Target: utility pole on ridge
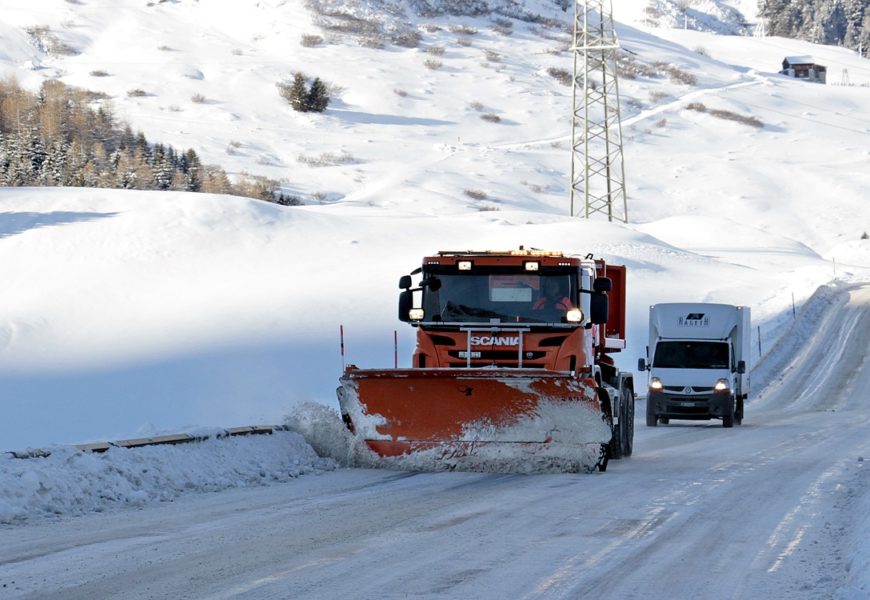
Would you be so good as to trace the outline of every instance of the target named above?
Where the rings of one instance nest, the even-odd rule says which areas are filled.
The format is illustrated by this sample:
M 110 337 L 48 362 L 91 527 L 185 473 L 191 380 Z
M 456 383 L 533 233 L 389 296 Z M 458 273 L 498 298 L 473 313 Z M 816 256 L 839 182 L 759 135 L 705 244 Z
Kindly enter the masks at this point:
M 574 31 L 574 53 L 571 184 L 570 214 L 588 217 L 596 212 L 606 214 L 609 221 L 628 222 L 628 215 L 625 182 L 622 135 L 616 63 L 616 54 L 619 47 L 613 21 L 611 0 L 575 0 Z

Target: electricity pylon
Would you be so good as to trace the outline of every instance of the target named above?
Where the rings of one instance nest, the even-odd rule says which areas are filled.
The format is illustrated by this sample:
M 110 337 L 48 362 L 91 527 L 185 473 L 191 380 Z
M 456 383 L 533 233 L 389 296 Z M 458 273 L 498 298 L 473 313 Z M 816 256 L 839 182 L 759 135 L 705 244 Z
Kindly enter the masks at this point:
M 574 56 L 571 189 L 570 214 L 588 218 L 595 213 L 606 214 L 609 221 L 618 220 L 628 223 L 628 218 L 616 60 L 618 45 L 613 21 L 611 0 L 575 0 L 574 31 Z

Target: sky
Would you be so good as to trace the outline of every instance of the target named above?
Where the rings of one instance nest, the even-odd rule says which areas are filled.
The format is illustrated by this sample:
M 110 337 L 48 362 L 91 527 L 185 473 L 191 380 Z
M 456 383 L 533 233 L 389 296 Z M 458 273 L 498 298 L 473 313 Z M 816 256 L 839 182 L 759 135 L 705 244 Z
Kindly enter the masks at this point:
M 497 32 L 488 18 L 414 17 L 422 38 L 419 48 L 364 48 L 348 37 L 329 39 L 307 8 L 275 1 L 215 3 L 118 1 L 110 12 L 99 4 L 45 0 L 36 6 L 0 0 L 0 73 L 33 90 L 49 78 L 109 94 L 117 116 L 153 141 L 190 149 L 233 174 L 250 173 L 278 179 L 305 204 L 287 208 L 250 199 L 200 194 L 82 189 L 0 188 L 0 353 L 1 451 L 280 422 L 307 403 L 336 408 L 335 387 L 343 366 L 393 367 L 393 334 L 398 333 L 399 366 L 410 364 L 414 331 L 396 320 L 397 279 L 417 267 L 422 257 L 443 248 L 510 249 L 520 245 L 593 255 L 628 267 L 628 348 L 617 357 L 619 367 L 630 372 L 645 353 L 648 305 L 666 301 L 719 302 L 752 307 L 754 364 L 771 349 L 818 287 L 870 279 L 870 216 L 865 197 L 870 185 L 870 64 L 851 51 L 779 38 L 750 37 L 648 25 L 641 0 L 615 2 L 618 41 L 640 63 L 670 65 L 696 79 L 690 86 L 660 75 L 619 80 L 629 223 L 571 217 L 568 213 L 571 89 L 548 74 L 548 69 L 571 69 L 570 37 L 560 30 L 515 21 L 511 35 Z M 324 114 L 293 113 L 275 87 L 299 70 L 331 84 L 335 99 Z M 783 56 L 809 54 L 828 67 L 829 85 L 803 83 L 777 74 Z M 44 25 L 79 52 L 71 56 L 48 53 L 35 46 L 23 29 Z M 6 458 L 0 469 L 6 479 L 35 482 L 39 472 Z M 568 24 L 572 19 L 542 0 L 520 4 Z M 761 128 L 714 116 L 715 109 L 760 119 Z M 336 467 L 308 454 L 298 472 Z M 466 45 L 457 43 L 459 23 L 474 26 Z M 20 517 L 20 505 L 6 498 L 0 513 Z M 299 40 L 314 33 L 328 40 L 309 48 Z M 346 354 L 341 357 L 339 330 L 344 327 Z M 120 459 L 66 458 L 84 463 Z M 128 97 L 130 89 L 143 89 L 147 96 Z M 288 432 L 279 443 L 298 443 Z

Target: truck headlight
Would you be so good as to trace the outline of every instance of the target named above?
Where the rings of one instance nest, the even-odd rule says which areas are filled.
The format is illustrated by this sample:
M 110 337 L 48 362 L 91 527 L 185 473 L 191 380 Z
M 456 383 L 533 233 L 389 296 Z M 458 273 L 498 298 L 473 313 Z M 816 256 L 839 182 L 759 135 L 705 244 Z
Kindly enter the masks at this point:
M 420 308 L 414 308 L 410 309 L 408 315 L 410 320 L 415 321 L 422 321 L 425 315 L 424 309 Z
M 658 377 L 652 377 L 649 383 L 649 387 L 650 391 L 655 392 L 659 392 L 663 390 L 663 385 L 661 381 Z
M 715 393 L 730 393 L 730 387 L 728 381 L 725 379 L 718 379 L 713 388 Z
M 582 321 L 584 316 L 581 310 L 577 308 L 574 308 L 567 311 L 566 316 L 566 321 L 574 323 L 578 323 Z

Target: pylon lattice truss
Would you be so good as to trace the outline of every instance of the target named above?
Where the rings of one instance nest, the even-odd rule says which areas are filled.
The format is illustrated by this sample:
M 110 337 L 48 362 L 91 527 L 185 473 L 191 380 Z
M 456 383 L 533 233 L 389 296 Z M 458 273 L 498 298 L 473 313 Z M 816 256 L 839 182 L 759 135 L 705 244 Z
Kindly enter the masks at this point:
M 595 213 L 604 213 L 610 221 L 616 220 L 628 222 L 628 216 L 624 169 L 622 136 L 616 63 L 616 55 L 619 48 L 613 21 L 611 0 L 575 0 L 573 106 L 572 127 L 571 214 L 589 217 Z

